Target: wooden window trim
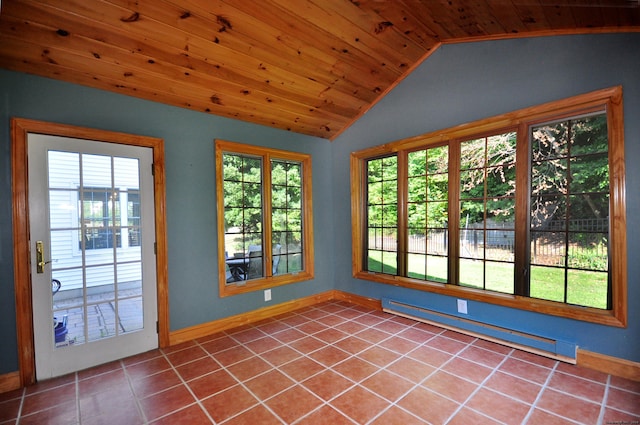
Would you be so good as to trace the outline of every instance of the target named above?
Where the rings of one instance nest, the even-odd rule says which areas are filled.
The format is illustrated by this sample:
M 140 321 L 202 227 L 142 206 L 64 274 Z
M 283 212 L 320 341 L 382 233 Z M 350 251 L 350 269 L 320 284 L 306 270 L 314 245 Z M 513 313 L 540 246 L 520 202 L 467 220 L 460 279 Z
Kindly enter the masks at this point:
M 527 108 L 501 115 L 401 140 L 352 153 L 350 158 L 351 174 L 352 248 L 352 275 L 356 278 L 477 301 L 577 320 L 618 327 L 627 327 L 627 258 L 624 141 L 624 129 L 621 85 L 561 100 Z M 437 283 L 404 277 L 374 273 L 364 270 L 364 224 L 366 208 L 362 200 L 366 190 L 366 178 L 365 159 L 440 144 L 446 141 L 472 137 L 509 128 L 519 128 L 519 138 L 532 123 L 604 109 L 607 114 L 609 146 L 610 200 L 611 275 L 613 303 L 612 310 L 604 310 L 567 304 L 515 295 L 492 292 L 450 284 Z M 526 149 L 519 148 L 517 162 L 529 161 L 529 155 Z M 526 250 L 526 241 L 516 237 L 516 250 Z M 518 219 L 526 218 L 528 209 L 517 203 L 520 213 Z M 527 181 L 516 181 L 517 189 L 526 190 Z M 516 267 L 521 266 L 522 260 L 517 260 Z M 450 251 L 450 260 L 456 252 Z M 456 159 L 450 155 L 449 162 Z M 520 195 L 517 199 L 526 199 Z
M 261 147 L 223 140 L 215 140 L 216 184 L 217 215 L 218 271 L 219 293 L 220 297 L 226 297 L 303 281 L 314 279 L 314 262 L 312 186 L 312 161 L 310 155 L 282 150 Z M 274 276 L 269 272 L 262 278 L 243 281 L 243 285 L 230 285 L 226 283 L 224 242 L 224 199 L 223 156 L 225 152 L 259 156 L 263 158 L 265 164 L 269 164 L 271 159 L 280 159 L 296 161 L 302 163 L 303 173 L 303 258 L 304 270 L 296 273 L 290 273 Z M 271 252 L 271 223 L 270 206 L 264 215 L 264 252 Z M 263 201 L 266 205 L 270 205 L 271 195 L 270 190 L 265 190 Z M 265 180 L 269 179 L 268 187 L 270 187 L 270 172 L 267 171 Z

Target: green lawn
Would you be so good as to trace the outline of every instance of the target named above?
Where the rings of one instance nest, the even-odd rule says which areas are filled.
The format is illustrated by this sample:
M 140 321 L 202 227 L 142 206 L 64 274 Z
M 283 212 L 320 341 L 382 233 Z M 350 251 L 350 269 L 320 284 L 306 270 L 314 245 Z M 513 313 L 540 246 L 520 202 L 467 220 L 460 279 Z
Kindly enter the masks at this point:
M 486 276 L 486 283 L 484 289 L 504 293 L 513 293 L 513 279 L 514 273 L 513 264 L 509 263 L 488 262 L 460 259 L 460 285 L 483 289 L 484 276 Z M 567 277 L 567 303 L 603 309 L 607 309 L 607 272 L 599 272 L 576 270 L 569 270 Z M 530 297 L 562 302 L 565 302 L 564 269 L 539 266 L 531 266 Z M 447 257 L 427 256 L 426 271 L 423 255 L 409 255 L 408 273 L 410 277 L 439 282 L 446 282 L 447 272 Z M 386 253 L 377 257 L 369 256 L 369 270 L 392 274 L 396 273 L 396 255 L 392 253 Z

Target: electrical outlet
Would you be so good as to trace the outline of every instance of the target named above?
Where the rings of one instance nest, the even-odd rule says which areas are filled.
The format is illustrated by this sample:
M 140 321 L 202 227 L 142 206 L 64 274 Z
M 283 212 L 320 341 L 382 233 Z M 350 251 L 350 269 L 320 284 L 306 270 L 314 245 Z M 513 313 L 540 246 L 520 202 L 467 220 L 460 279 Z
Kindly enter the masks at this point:
M 458 299 L 457 302 L 457 307 L 458 313 L 467 314 L 468 314 L 467 306 L 467 302 L 466 300 Z
M 265 302 L 271 301 L 272 298 L 271 293 L 271 289 L 266 289 L 264 292 L 264 298 Z

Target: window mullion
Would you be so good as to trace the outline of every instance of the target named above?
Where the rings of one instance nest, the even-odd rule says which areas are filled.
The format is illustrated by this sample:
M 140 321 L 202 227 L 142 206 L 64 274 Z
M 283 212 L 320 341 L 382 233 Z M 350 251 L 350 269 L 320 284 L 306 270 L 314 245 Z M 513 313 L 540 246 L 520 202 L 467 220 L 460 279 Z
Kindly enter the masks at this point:
M 460 152 L 460 141 L 449 141 L 449 148 L 448 203 L 448 249 L 448 284 L 459 285 L 459 266 L 460 244 L 460 225 L 459 221 L 460 217 Z
M 397 197 L 398 214 L 397 221 L 397 249 L 396 247 L 398 269 L 397 276 L 408 276 L 408 270 L 408 210 L 407 206 L 408 198 L 408 156 L 407 151 L 400 151 L 397 155 L 397 180 L 398 184 Z
M 514 295 L 529 296 L 529 280 L 530 267 L 529 262 L 531 257 L 530 248 L 530 203 L 531 193 L 530 172 L 531 160 L 530 137 L 528 124 L 522 123 L 518 126 L 516 148 L 516 164 L 515 217 L 516 223 L 524 223 L 524 225 L 519 225 L 515 226 L 515 242 L 514 287 Z
M 263 247 L 262 252 L 263 264 L 263 268 L 266 272 L 265 277 L 272 277 L 272 268 L 265 266 L 272 264 L 272 194 L 271 155 L 267 154 L 263 158 L 263 168 L 262 172 L 263 178 L 263 204 L 262 208 L 263 220 Z

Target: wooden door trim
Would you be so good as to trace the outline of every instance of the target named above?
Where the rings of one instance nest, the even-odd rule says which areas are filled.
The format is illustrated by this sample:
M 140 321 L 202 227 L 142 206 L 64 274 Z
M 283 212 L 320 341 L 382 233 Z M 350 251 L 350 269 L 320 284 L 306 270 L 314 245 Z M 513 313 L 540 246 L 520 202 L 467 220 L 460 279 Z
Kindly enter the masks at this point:
M 11 121 L 12 193 L 14 276 L 17 337 L 20 381 L 22 386 L 33 384 L 35 380 L 35 356 L 31 291 L 29 239 L 28 170 L 27 139 L 29 133 L 34 133 L 131 145 L 152 148 L 154 168 L 154 192 L 157 290 L 158 343 L 161 348 L 169 345 L 168 279 L 166 228 L 165 166 L 164 143 L 162 139 L 40 121 L 18 118 L 13 118 Z

